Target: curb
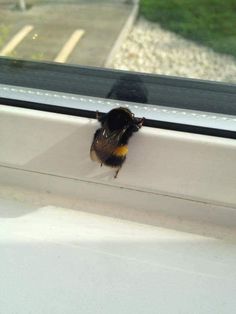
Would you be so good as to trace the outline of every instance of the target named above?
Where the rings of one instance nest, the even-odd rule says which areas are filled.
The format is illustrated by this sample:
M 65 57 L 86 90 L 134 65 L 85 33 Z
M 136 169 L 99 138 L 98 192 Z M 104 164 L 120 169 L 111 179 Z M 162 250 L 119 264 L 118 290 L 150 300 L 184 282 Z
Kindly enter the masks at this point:
M 134 2 L 134 6 L 126 22 L 122 28 L 111 50 L 104 64 L 104 67 L 111 67 L 114 57 L 120 48 L 122 44 L 130 32 L 137 18 L 139 10 L 139 1 L 132 1 Z

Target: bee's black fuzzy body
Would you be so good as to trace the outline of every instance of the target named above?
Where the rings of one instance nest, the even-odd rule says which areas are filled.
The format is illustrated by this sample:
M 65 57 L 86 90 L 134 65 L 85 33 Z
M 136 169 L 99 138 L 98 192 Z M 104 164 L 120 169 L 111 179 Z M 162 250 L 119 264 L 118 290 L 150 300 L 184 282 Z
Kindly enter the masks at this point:
M 130 110 L 126 108 L 120 107 L 112 110 L 106 114 L 102 115 L 97 114 L 97 119 L 101 122 L 101 127 L 95 132 L 93 140 L 90 151 L 90 155 L 92 160 L 98 161 L 101 165 L 104 164 L 108 166 L 116 168 L 116 172 L 115 177 L 116 177 L 126 158 L 128 151 L 128 142 L 133 133 L 138 131 L 141 127 L 144 119 L 135 118 L 133 114 Z

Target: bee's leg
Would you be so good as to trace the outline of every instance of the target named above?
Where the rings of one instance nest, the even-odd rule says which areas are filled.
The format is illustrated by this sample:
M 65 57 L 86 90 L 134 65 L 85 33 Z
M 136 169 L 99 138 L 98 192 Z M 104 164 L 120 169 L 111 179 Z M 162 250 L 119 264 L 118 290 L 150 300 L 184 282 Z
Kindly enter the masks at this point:
M 133 127 L 132 131 L 134 132 L 137 132 L 142 126 L 145 119 L 146 118 L 137 118 L 135 124 L 134 123 Z
M 139 128 L 141 128 L 145 119 L 144 117 L 140 119 L 139 118 L 138 124 L 137 124 Z
M 96 119 L 99 120 L 100 118 L 100 114 L 98 110 L 96 112 Z
M 145 117 L 141 118 L 140 125 L 141 127 L 143 125 L 145 118 L 143 118 Z
M 101 163 L 100 166 L 101 168 L 103 165 L 103 163 Z
M 105 121 L 107 116 L 107 114 L 100 113 L 97 109 L 96 114 L 96 119 L 100 122 L 101 122 L 102 125 Z
M 121 168 L 120 166 L 115 173 L 114 178 L 117 178 L 119 172 Z

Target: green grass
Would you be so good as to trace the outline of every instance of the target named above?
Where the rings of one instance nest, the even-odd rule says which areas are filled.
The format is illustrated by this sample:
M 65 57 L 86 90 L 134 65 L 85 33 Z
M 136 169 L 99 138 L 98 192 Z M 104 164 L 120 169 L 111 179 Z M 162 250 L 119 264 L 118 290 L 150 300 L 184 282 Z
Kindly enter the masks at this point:
M 159 23 L 162 27 L 183 36 L 184 37 L 195 41 L 211 48 L 218 52 L 223 53 L 230 54 L 236 57 L 236 0 L 140 0 L 140 13 L 146 18 L 151 21 Z

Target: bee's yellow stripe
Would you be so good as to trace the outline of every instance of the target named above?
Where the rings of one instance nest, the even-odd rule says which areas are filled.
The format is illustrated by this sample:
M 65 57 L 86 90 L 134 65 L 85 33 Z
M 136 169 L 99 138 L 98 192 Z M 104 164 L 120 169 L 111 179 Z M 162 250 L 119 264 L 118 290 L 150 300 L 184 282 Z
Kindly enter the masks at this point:
M 126 145 L 122 146 L 118 146 L 113 153 L 115 155 L 120 157 L 125 156 L 128 152 L 128 146 Z

